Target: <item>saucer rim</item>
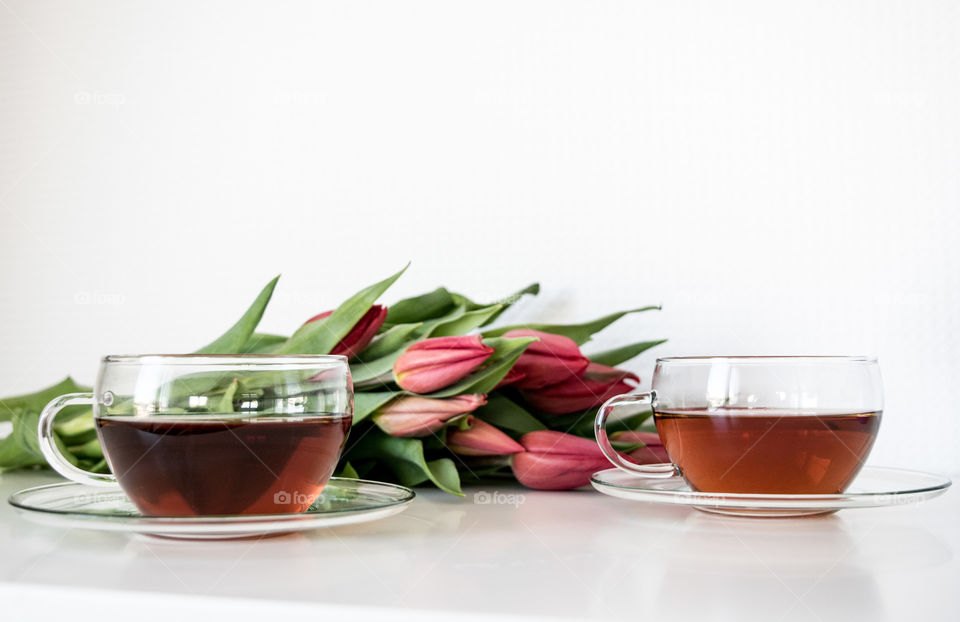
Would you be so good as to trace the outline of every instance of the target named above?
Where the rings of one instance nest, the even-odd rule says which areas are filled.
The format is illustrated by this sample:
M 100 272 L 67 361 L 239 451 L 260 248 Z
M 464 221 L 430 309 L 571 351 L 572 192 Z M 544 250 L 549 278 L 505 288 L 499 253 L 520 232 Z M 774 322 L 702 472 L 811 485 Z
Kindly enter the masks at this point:
M 264 514 L 237 514 L 190 516 L 146 516 L 140 513 L 125 515 L 114 515 L 93 511 L 53 509 L 24 504 L 21 498 L 32 493 L 62 488 L 73 488 L 89 489 L 93 487 L 77 482 L 69 481 L 30 487 L 11 493 L 6 502 L 20 512 L 70 518 L 77 520 L 104 521 L 149 526 L 208 526 L 236 521 L 251 525 L 279 522 L 292 523 L 317 521 L 319 517 L 353 515 L 409 505 L 417 495 L 412 489 L 398 484 L 355 478 L 331 477 L 327 485 L 342 486 L 346 482 L 356 485 L 370 485 L 383 489 L 393 489 L 403 495 L 395 500 L 352 508 L 342 508 L 334 510 L 317 510 L 298 513 Z M 124 494 L 121 486 L 98 487 L 102 492 Z
M 639 483 L 660 484 L 673 480 L 684 481 L 680 475 L 669 478 L 646 478 L 639 474 L 632 474 L 615 467 L 595 472 L 590 479 L 591 485 L 601 493 L 624 498 L 629 497 L 611 494 L 612 490 L 643 495 L 647 498 L 631 500 L 650 502 L 661 502 L 694 506 L 698 505 L 716 507 L 719 502 L 726 507 L 749 507 L 749 503 L 766 503 L 781 502 L 791 504 L 800 504 L 804 507 L 814 507 L 818 503 L 825 503 L 838 509 L 867 506 L 835 505 L 854 500 L 868 501 L 872 499 L 891 498 L 902 498 L 912 496 L 925 496 L 929 498 L 943 494 L 953 483 L 950 477 L 932 472 L 894 467 L 864 466 L 850 487 L 855 487 L 857 480 L 865 474 L 904 474 L 937 480 L 936 484 L 897 490 L 862 492 L 853 491 L 825 494 L 786 494 L 702 492 L 690 490 L 666 490 L 638 485 L 626 485 L 604 481 L 602 475 L 608 473 L 623 473 Z M 888 503 L 876 505 L 894 505 Z

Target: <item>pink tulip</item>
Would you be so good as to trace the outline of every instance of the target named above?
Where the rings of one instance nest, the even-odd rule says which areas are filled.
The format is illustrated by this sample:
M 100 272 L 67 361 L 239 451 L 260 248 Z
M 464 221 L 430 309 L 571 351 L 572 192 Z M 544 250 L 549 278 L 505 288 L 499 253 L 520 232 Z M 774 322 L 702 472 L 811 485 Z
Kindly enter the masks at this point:
M 503 337 L 538 337 L 539 341 L 531 343 L 512 368 L 524 376 L 512 385 L 521 389 L 537 389 L 580 376 L 587 368 L 589 361 L 580 351 L 576 343 L 572 339 L 562 336 L 529 329 L 517 329 L 506 332 Z
M 555 414 L 563 414 L 581 411 L 598 406 L 613 396 L 628 393 L 635 388 L 640 379 L 631 372 L 594 363 L 590 363 L 580 378 L 572 378 L 557 384 L 522 392 L 526 401 L 535 408 L 546 413 Z M 632 381 L 632 385 L 626 381 Z
M 526 376 L 512 367 L 496 386 L 495 389 L 514 384 L 519 381 Z
M 473 416 L 468 416 L 466 420 L 466 429 L 456 429 L 454 425 L 448 430 L 446 446 L 455 453 L 466 456 L 494 456 L 514 454 L 523 451 L 524 447 L 511 438 L 498 428 Z
M 633 431 L 621 431 L 614 433 L 610 436 L 611 440 L 622 443 L 644 443 L 643 447 L 638 448 L 628 453 L 629 458 L 634 462 L 640 464 L 649 464 L 664 463 L 670 461 L 659 435 L 655 432 Z
M 556 431 L 534 431 L 526 434 L 519 440 L 525 451 L 511 456 L 511 464 L 514 475 L 522 484 L 530 488 L 545 490 L 563 490 L 577 488 L 588 484 L 592 473 L 612 466 L 594 441 Z
M 464 378 L 487 360 L 494 350 L 483 344 L 480 335 L 429 338 L 411 345 L 396 361 L 393 369 L 396 382 L 402 389 L 416 393 L 429 393 L 448 386 Z
M 343 339 L 331 350 L 330 354 L 346 356 L 351 359 L 361 352 L 374 338 L 385 320 L 388 310 L 387 306 L 373 305 L 360 319 Z M 317 315 L 307 320 L 306 324 L 329 317 L 333 312 L 332 310 Z
M 471 412 L 486 403 L 485 394 L 472 394 L 440 399 L 415 396 L 401 397 L 390 402 L 379 410 L 373 417 L 373 421 L 387 434 L 398 437 L 420 437 L 427 436 L 439 430 L 452 418 Z

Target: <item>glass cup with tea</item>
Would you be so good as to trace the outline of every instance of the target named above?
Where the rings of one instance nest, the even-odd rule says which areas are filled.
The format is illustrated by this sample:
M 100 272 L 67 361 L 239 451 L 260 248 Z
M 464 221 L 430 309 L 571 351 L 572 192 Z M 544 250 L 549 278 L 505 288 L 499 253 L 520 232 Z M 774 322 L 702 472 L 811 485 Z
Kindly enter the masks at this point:
M 119 485 L 144 516 L 192 516 L 299 513 L 307 510 L 321 492 L 334 471 L 352 423 L 353 389 L 346 357 L 325 355 L 195 355 L 105 356 L 93 392 L 69 394 L 53 399 L 42 412 L 38 426 L 41 450 L 52 467 L 67 478 L 88 485 Z M 74 405 L 90 405 L 103 453 L 112 474 L 89 473 L 70 463 L 58 449 L 54 421 L 59 410 Z
M 834 494 L 844 492 L 861 469 L 874 443 L 880 423 L 883 404 L 881 375 L 876 359 L 865 357 L 807 356 L 778 356 L 708 357 L 665 357 L 657 360 L 651 392 L 612 397 L 599 409 L 595 424 L 596 439 L 607 458 L 620 469 L 648 477 L 682 476 L 693 490 L 704 492 L 768 494 Z M 672 464 L 640 465 L 627 460 L 613 448 L 606 432 L 607 418 L 617 410 L 652 407 L 655 425 Z

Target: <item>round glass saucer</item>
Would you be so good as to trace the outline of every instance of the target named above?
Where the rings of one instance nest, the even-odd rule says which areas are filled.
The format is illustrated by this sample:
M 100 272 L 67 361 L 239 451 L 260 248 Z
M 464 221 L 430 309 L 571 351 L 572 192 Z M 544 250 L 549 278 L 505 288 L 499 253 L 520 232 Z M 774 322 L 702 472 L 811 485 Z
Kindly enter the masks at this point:
M 613 468 L 595 473 L 590 480 L 595 489 L 605 494 L 631 500 L 690 506 L 703 511 L 731 515 L 758 517 L 793 517 L 828 513 L 850 508 L 880 507 L 913 503 L 933 498 L 944 493 L 951 484 L 951 479 L 935 474 L 894 468 L 864 467 L 846 492 L 838 494 L 757 494 L 694 492 L 681 476 L 666 478 L 648 478 Z
M 10 495 L 9 503 L 27 518 L 35 522 L 51 526 L 140 533 L 163 537 L 186 539 L 218 539 L 241 538 L 308 530 L 377 520 L 403 511 L 416 495 L 412 490 L 398 485 L 364 480 L 334 477 L 330 479 L 324 490 L 307 511 L 297 514 L 160 517 L 142 515 L 120 488 L 93 487 L 71 482 L 46 485 L 26 489 Z

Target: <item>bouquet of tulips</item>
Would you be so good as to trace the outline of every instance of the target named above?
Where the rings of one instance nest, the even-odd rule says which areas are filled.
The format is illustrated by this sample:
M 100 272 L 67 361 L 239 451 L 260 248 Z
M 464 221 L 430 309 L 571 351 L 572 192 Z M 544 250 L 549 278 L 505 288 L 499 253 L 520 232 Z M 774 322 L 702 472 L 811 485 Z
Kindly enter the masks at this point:
M 533 324 L 491 327 L 504 310 L 523 296 L 537 294 L 540 286 L 533 284 L 498 303 L 482 304 L 443 288 L 385 306 L 376 303 L 404 270 L 360 291 L 333 310 L 313 316 L 289 336 L 255 332 L 278 280 L 271 280 L 236 324 L 198 353 L 340 354 L 348 357 L 355 388 L 353 428 L 338 469 L 340 476 L 389 480 L 412 486 L 429 482 L 450 493 L 462 495 L 460 482 L 511 474 L 524 485 L 538 489 L 569 489 L 586 485 L 592 473 L 609 465 L 591 435 L 596 408 L 610 397 L 631 391 L 640 380 L 634 374 L 616 367 L 664 340 L 633 343 L 587 356 L 579 349 L 591 336 L 626 315 L 658 308 L 645 307 L 614 313 L 583 324 Z M 0 470 L 46 464 L 37 444 L 36 426 L 40 411 L 49 399 L 65 392 L 85 391 L 70 378 L 36 393 L 0 400 L 0 419 L 12 419 L 13 433 L 0 441 Z M 55 430 L 61 448 L 83 469 L 106 470 L 90 411 L 58 418 Z M 640 428 L 650 413 L 642 412 L 611 425 L 613 445 L 629 459 L 642 464 L 667 460 L 656 433 Z

